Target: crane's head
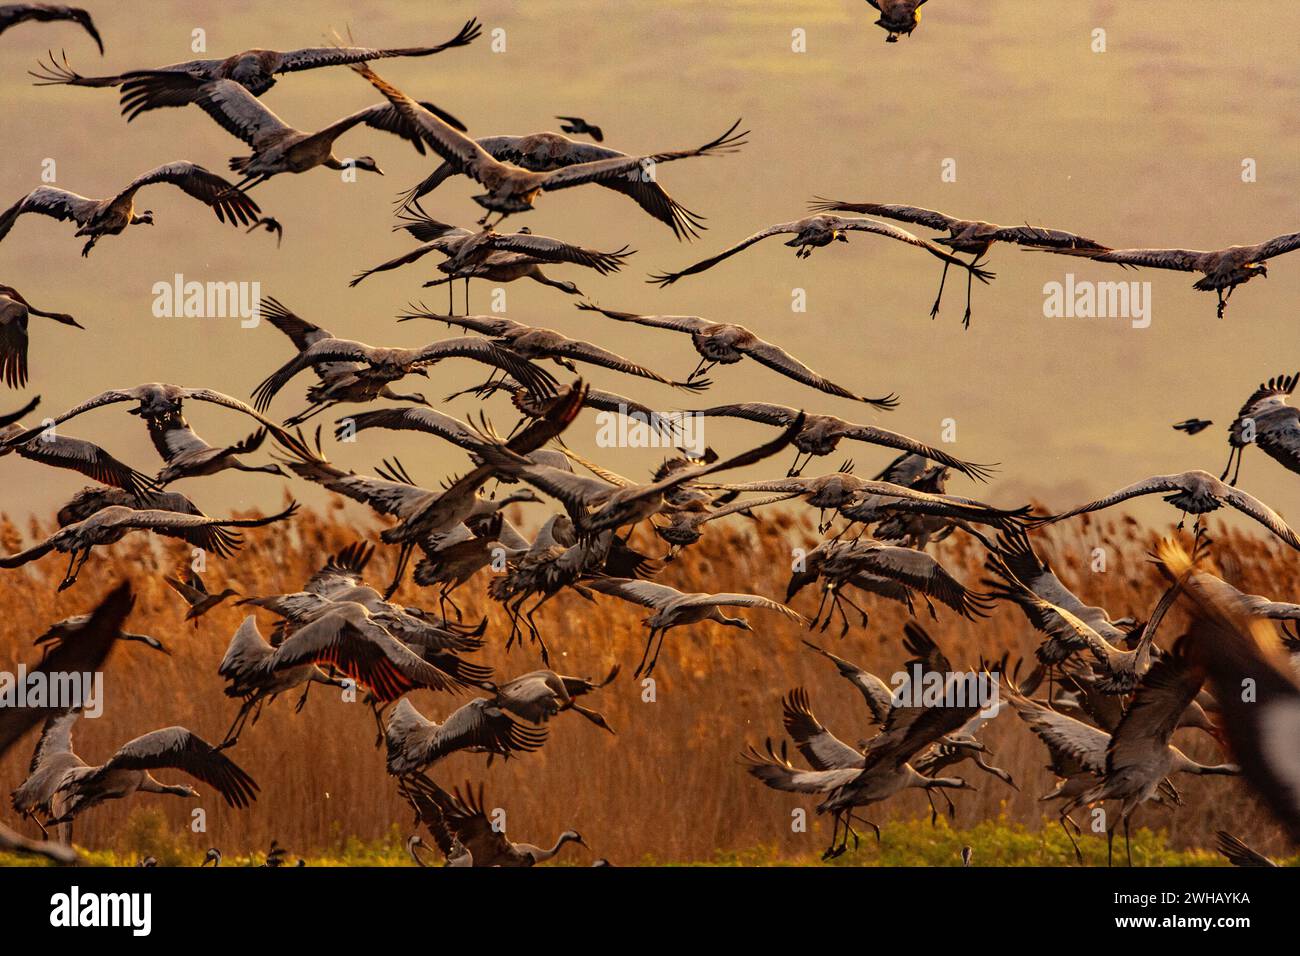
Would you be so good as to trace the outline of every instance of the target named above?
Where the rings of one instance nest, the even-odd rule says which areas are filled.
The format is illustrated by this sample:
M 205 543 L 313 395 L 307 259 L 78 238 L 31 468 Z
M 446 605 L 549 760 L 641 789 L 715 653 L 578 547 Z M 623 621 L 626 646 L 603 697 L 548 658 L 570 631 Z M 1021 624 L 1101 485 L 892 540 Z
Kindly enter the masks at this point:
M 374 173 L 382 176 L 384 173 L 373 157 L 366 156 L 356 157 L 352 164 L 354 168 Z
M 133 216 L 132 224 L 138 225 L 142 224 L 147 225 L 154 225 L 154 212 L 151 210 L 145 210 Z
M 567 830 L 560 835 L 560 843 L 569 842 L 574 842 L 584 847 L 589 848 L 581 834 L 574 830 Z
M 820 566 L 814 568 L 806 568 L 792 572 L 784 602 L 788 604 L 797 594 L 810 584 L 816 581 L 819 576 Z
M 542 499 L 530 488 L 525 487 L 519 490 L 514 491 L 499 500 L 498 507 L 504 507 L 509 504 L 520 503 L 542 503 Z

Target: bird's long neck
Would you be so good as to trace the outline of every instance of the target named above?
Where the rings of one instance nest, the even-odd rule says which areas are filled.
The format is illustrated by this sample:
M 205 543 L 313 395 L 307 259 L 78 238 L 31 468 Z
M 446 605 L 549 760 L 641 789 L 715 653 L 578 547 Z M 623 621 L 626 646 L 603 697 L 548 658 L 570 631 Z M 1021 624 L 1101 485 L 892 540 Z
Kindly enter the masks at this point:
M 915 784 L 925 789 L 943 788 L 946 789 L 961 789 L 965 787 L 965 781 L 960 778 L 938 777 L 932 778 L 928 778 L 918 774 L 920 781 Z
M 166 785 L 146 773 L 138 788 L 140 791 L 154 793 L 184 796 L 189 796 L 191 792 L 190 787 L 183 785 Z
M 554 844 L 550 849 L 541 851 L 535 855 L 535 862 L 542 862 L 553 858 L 557 855 L 564 844 L 573 838 L 566 833 L 560 835 Z
M 232 459 L 230 464 L 233 469 L 245 472 L 281 474 L 280 470 L 277 465 L 271 464 L 256 466 L 247 464 L 237 459 Z
M 1190 760 L 1191 767 L 1187 768 L 1187 772 L 1202 775 L 1226 775 L 1235 776 L 1240 775 L 1241 770 L 1238 765 L 1229 763 L 1214 765 L 1203 765 Z
M 495 501 L 495 512 L 511 504 L 533 501 L 532 497 L 528 493 L 514 492 Z
M 1239 775 L 1241 771 L 1239 766 L 1230 763 L 1214 765 L 1204 765 L 1188 757 L 1179 749 L 1171 746 L 1172 756 L 1171 771 L 1200 775 Z
M 544 274 L 540 269 L 534 269 L 529 274 L 529 278 L 547 286 L 558 289 L 569 294 L 579 294 L 573 286 L 569 283 L 552 279 Z
M 379 393 L 380 396 L 391 400 L 412 402 L 413 403 L 424 404 L 423 396 L 415 394 L 406 394 L 398 393 L 394 391 L 386 385 Z
M 421 867 L 426 867 L 427 865 L 419 855 L 416 847 L 420 845 L 414 837 L 407 842 L 407 849 L 409 854 L 417 865 Z

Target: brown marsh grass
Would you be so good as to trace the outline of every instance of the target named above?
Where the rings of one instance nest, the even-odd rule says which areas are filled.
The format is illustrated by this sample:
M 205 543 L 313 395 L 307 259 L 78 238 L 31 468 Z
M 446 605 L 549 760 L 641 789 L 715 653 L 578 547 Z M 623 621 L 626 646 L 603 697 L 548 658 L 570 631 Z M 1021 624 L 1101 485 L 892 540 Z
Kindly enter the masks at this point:
M 624 666 L 621 677 L 591 700 L 619 732 L 612 737 L 574 715 L 560 716 L 543 751 L 487 767 L 482 756 L 457 755 L 434 768 L 443 786 L 483 781 L 489 806 L 504 806 L 513 838 L 548 844 L 564 828 L 580 829 L 596 854 L 619 862 L 704 860 L 761 846 L 781 857 L 809 857 L 824 846 L 829 827 L 815 820 L 808 833 L 791 833 L 791 811 L 814 801 L 767 790 L 742 771 L 737 756 L 745 744 L 781 737 L 781 696 L 793 687 L 806 687 L 821 721 L 849 743 L 871 733 L 858 693 L 800 642 L 807 637 L 885 677 L 906 659 L 899 640 L 906 610 L 866 596 L 871 621 L 839 639 L 839 622 L 815 636 L 773 614 L 747 611 L 754 633 L 706 625 L 672 631 L 656 674 L 654 701 L 629 675 L 643 648 L 642 610 L 601 595 L 594 604 L 565 592 L 539 612 L 557 671 L 602 677 L 616 660 Z M 293 714 L 294 694 L 269 706 L 230 754 L 260 782 L 260 798 L 248 812 L 230 811 L 206 787 L 198 803 L 207 811 L 207 833 L 190 833 L 192 801 L 150 796 L 104 804 L 77 822 L 76 842 L 91 849 L 122 849 L 131 813 L 163 813 L 182 846 L 219 846 L 229 853 L 256 851 L 275 839 L 299 853 L 329 855 L 352 841 L 381 841 L 410 826 L 410 815 L 386 773 L 369 709 L 317 686 L 301 714 Z M 238 703 L 224 696 L 216 667 L 243 611 L 225 604 L 192 626 L 183 623 L 184 604 L 160 579 L 185 552 L 137 534 L 92 556 L 76 586 L 60 595 L 54 590 L 64 565 L 58 556 L 0 576 L 0 659 L 8 670 L 37 658 L 30 641 L 53 621 L 88 609 L 120 579 L 132 579 L 138 598 L 129 627 L 161 638 L 174 652 L 168 657 L 134 644 L 119 647 L 107 668 L 104 717 L 81 722 L 75 737 L 78 752 L 93 763 L 136 734 L 178 723 L 216 743 L 233 719 Z M 1143 620 L 1161 592 L 1158 576 L 1146 557 L 1158 534 L 1126 518 L 1100 523 L 1084 518 L 1036 537 L 1059 575 L 1088 602 Z M 750 591 L 780 598 L 785 592 L 793 548 L 816 543 L 805 516 L 770 510 L 763 525 L 738 517 L 711 526 L 707 538 L 668 566 L 658 580 L 689 590 Z M 232 586 L 247 594 L 295 591 L 328 556 L 359 537 L 374 537 L 374 524 L 340 501 L 327 514 L 303 513 L 292 524 L 248 532 L 244 549 L 227 562 L 213 562 L 205 577 L 210 588 Z M 1009 711 L 985 732 L 996 764 L 1009 769 L 1021 786 L 1019 794 L 967 764 L 960 771 L 979 791 L 957 794 L 956 828 L 999 817 L 1032 828 L 1055 827 L 1051 809 L 1035 800 L 1052 786 L 1044 749 Z M 1154 807 L 1139 811 L 1136 824 L 1165 830 L 1174 847 L 1208 847 L 1216 829 L 1227 828 L 1267 853 L 1283 850 L 1279 830 L 1238 780 L 1182 777 L 1178 784 L 1187 805 L 1175 813 Z M 957 667 L 974 666 L 981 656 L 1030 656 L 1038 640 L 1018 611 L 1001 605 L 987 621 L 967 622 L 941 607 L 932 621 L 922 605 L 917 612 Z M 1221 574 L 1249 592 L 1289 596 L 1277 570 L 1295 564 L 1279 543 L 1216 526 L 1214 551 Z M 505 651 L 506 615 L 485 596 L 486 571 L 457 594 L 468 621 L 488 614 L 490 643 L 480 655 L 506 677 L 541 666 L 532 646 Z M 957 536 L 936 546 L 943 564 L 971 587 L 982 577 L 983 549 L 969 538 Z M 889 841 L 889 820 L 929 816 L 924 795 L 906 794 L 871 812 Z M 0 784 L 7 792 L 23 778 L 34 737 L 0 760 Z M 1180 731 L 1176 741 L 1194 756 L 1215 762 L 1215 745 L 1196 731 Z M 462 699 L 422 692 L 413 699 L 422 712 L 441 718 Z M 367 578 L 386 582 L 393 554 L 381 547 Z M 396 598 L 405 604 L 437 605 L 408 582 Z M 24 536 L 6 519 L 0 527 L 0 545 L 13 550 Z M 1159 639 L 1167 647 L 1183 623 L 1176 608 Z M 817 598 L 810 589 L 795 599 L 796 609 L 811 614 Z M 1106 549 L 1107 570 L 1089 569 L 1097 546 Z M 0 820 L 19 825 L 5 802 Z

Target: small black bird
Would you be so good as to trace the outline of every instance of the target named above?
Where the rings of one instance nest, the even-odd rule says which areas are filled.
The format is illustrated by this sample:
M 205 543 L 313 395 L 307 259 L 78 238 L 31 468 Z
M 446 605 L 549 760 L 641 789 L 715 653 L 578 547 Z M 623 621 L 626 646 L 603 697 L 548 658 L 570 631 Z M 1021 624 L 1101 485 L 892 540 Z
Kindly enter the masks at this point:
M 1213 421 L 1194 418 L 1190 418 L 1171 426 L 1176 430 L 1182 431 L 1190 435 L 1195 435 L 1212 425 Z
M 561 130 L 566 133 L 588 135 L 598 143 L 603 142 L 603 132 L 600 127 L 591 124 L 581 117 L 557 116 L 556 119 L 562 120 Z
M 259 228 L 265 229 L 266 231 L 275 235 L 277 239 L 277 248 L 279 248 L 283 237 L 283 227 L 274 217 L 264 217 L 259 219 L 255 222 L 246 230 L 246 234 L 250 233 Z

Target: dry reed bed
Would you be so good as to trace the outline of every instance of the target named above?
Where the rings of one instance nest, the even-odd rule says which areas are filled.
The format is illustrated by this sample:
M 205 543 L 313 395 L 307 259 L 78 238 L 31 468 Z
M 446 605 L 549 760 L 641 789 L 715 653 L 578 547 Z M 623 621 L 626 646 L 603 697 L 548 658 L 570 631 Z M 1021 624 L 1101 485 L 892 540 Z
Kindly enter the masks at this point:
M 486 768 L 483 756 L 455 756 L 433 773 L 444 786 L 483 780 L 489 805 L 505 807 L 513 838 L 548 844 L 565 827 L 579 828 L 596 853 L 619 862 L 708 860 L 717 851 L 769 846 L 793 857 L 821 849 L 829 830 L 821 820 L 805 835 L 790 832 L 791 810 L 813 802 L 767 790 L 742 771 L 737 758 L 744 744 L 781 736 L 780 696 L 795 686 L 807 687 L 819 718 L 850 743 L 871 733 L 858 693 L 800 641 L 807 637 L 887 678 L 906 659 L 899 642 L 905 609 L 866 596 L 871 622 L 840 640 L 838 619 L 827 633 L 814 635 L 768 612 L 743 612 L 756 628 L 754 634 L 708 625 L 671 632 L 657 672 L 654 703 L 629 675 L 643 648 L 642 610 L 601 595 L 593 605 L 568 592 L 549 602 L 539 614 L 558 671 L 601 677 L 618 660 L 624 675 L 592 700 L 619 732 L 614 738 L 572 714 L 554 722 L 543 751 Z M 274 702 L 231 753 L 260 782 L 261 797 L 250 811 L 231 812 L 205 787 L 208 833 L 189 832 L 192 802 L 159 796 L 106 804 L 77 822 L 76 842 L 92 848 L 116 848 L 133 807 L 161 808 L 182 842 L 240 852 L 264 848 L 273 838 L 301 853 L 330 853 L 350 838 L 380 840 L 411 820 L 388 775 L 368 708 L 341 700 L 335 689 L 316 687 L 301 714 L 291 712 L 296 695 Z M 31 639 L 56 619 L 86 610 L 120 579 L 131 578 L 139 599 L 128 626 L 161 637 L 175 652 L 170 658 L 133 644 L 119 647 L 107 670 L 105 718 L 82 721 L 76 736 L 78 751 L 92 763 L 135 734 L 179 723 L 216 742 L 233 719 L 238 703 L 224 696 L 216 667 L 243 611 L 226 604 L 204 618 L 197 629 L 182 623 L 184 605 L 159 578 L 185 552 L 138 535 L 95 553 L 74 589 L 54 592 L 64 566 L 56 556 L 0 577 L 0 662 L 35 661 Z M 1156 535 L 1127 519 L 1101 523 L 1084 519 L 1037 537 L 1059 574 L 1090 603 L 1143 619 L 1159 595 L 1159 578 L 1145 558 Z M 739 590 L 783 597 L 794 547 L 816 542 L 806 517 L 772 511 L 762 526 L 738 517 L 711 527 L 705 540 L 668 567 L 658 580 L 690 590 Z M 244 550 L 206 573 L 209 587 L 233 586 L 248 594 L 293 591 L 332 553 L 375 528 L 359 511 L 338 501 L 330 514 L 303 513 L 290 525 L 248 532 Z M 1010 712 L 986 732 L 996 762 L 1022 785 L 1019 794 L 968 764 L 960 771 L 980 790 L 957 794 L 956 827 L 999 815 L 1037 827 L 1051 811 L 1035 799 L 1051 787 L 1044 750 Z M 1178 784 L 1188 805 L 1177 812 L 1143 809 L 1137 823 L 1167 829 L 1174 846 L 1209 846 L 1215 829 L 1227 827 L 1265 851 L 1281 851 L 1280 832 L 1237 780 L 1182 778 Z M 933 622 L 922 606 L 917 613 L 958 667 L 974 666 L 981 655 L 1030 655 L 1038 640 L 1016 609 L 1002 606 L 986 621 L 968 623 L 941 607 Z M 1279 569 L 1295 567 L 1295 557 L 1270 540 L 1216 528 L 1218 564 L 1224 576 L 1248 591 L 1293 598 Z M 490 644 L 480 655 L 506 677 L 540 666 L 532 647 L 505 652 L 506 616 L 484 594 L 485 573 L 457 593 L 467 620 L 488 613 Z M 971 587 L 982 577 L 982 547 L 958 535 L 936 550 L 948 568 Z M 871 812 L 877 822 L 929 813 L 923 795 L 909 794 Z M 33 739 L 0 761 L 0 787 L 8 791 L 22 779 Z M 424 713 L 442 718 L 461 699 L 421 692 L 413 700 Z M 1176 741 L 1196 757 L 1212 758 L 1215 746 L 1195 732 L 1180 732 Z M 367 577 L 380 584 L 391 571 L 391 549 L 380 549 Z M 396 599 L 409 604 L 437 604 L 408 582 Z M 1092 548 L 1107 548 L 1107 572 L 1090 572 Z M 1161 634 L 1165 647 L 1178 634 L 1182 619 L 1176 610 Z M 5 519 L 0 544 L 12 549 L 23 536 Z M 796 608 L 810 614 L 817 599 L 811 588 L 795 600 Z M 6 803 L 0 818 L 16 825 Z

